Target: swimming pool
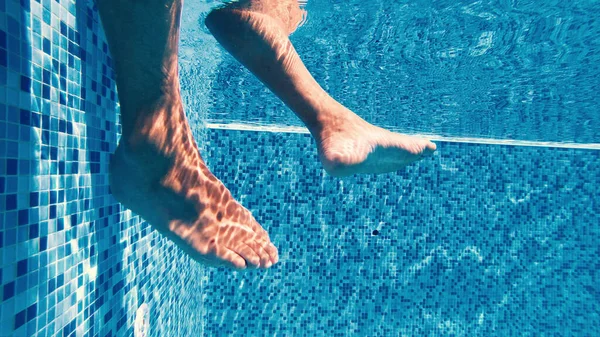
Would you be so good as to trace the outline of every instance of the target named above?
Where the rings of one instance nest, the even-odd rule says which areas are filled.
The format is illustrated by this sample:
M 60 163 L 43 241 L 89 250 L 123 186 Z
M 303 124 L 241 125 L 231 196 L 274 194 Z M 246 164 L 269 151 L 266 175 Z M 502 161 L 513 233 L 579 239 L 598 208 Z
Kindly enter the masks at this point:
M 599 334 L 599 215 L 598 106 L 593 93 L 597 88 L 598 6 L 594 1 L 571 4 L 528 2 L 326 2 L 310 3 L 307 23 L 291 38 L 316 78 L 337 98 L 371 122 L 398 130 L 430 135 L 439 140 L 436 155 L 393 175 L 331 178 L 321 170 L 312 141 L 287 109 L 219 48 L 200 22 L 214 3 L 187 2 L 182 23 L 181 68 L 185 103 L 204 157 L 211 169 L 269 232 L 280 251 L 281 262 L 267 272 L 227 273 L 192 264 L 178 249 L 113 199 L 108 188 L 107 165 L 119 135 L 114 80 L 97 14 L 90 2 L 21 1 L 0 2 L 0 158 L 0 311 L 0 336 L 133 336 L 137 310 L 144 302 L 149 308 L 149 336 L 477 336 L 534 335 L 595 336 Z M 327 25 L 332 19 L 348 18 L 348 24 Z

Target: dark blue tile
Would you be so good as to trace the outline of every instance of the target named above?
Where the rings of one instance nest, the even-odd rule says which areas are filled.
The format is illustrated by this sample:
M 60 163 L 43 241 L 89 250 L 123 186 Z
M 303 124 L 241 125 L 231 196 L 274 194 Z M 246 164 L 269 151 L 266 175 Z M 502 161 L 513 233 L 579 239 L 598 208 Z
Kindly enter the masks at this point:
M 30 200 L 29 198 L 30 203 L 30 207 L 35 207 L 39 206 L 39 193 L 37 192 L 30 192 Z
M 26 225 L 29 223 L 29 209 L 25 209 L 23 210 L 19 210 L 18 213 L 18 222 L 19 226 Z
M 45 69 L 42 72 L 42 77 L 43 83 L 47 84 L 49 85 L 51 80 L 51 76 L 50 71 L 49 71 Z
M 47 248 L 47 238 L 45 235 L 44 237 L 40 237 L 39 242 L 39 248 L 40 252 L 45 251 Z
M 7 73 L 5 69 L 0 69 L 0 85 L 4 86 L 5 85 L 7 84 Z M 1 136 L 0 137 L 4 138 L 5 137 Z
M 49 55 L 51 55 L 51 41 L 49 39 L 45 38 L 43 38 L 43 52 Z
M 42 129 L 46 130 L 46 131 L 42 133 L 42 141 L 44 144 L 48 144 L 47 140 L 49 137 L 48 129 L 49 131 L 50 129 L 50 117 L 47 115 L 42 115 Z
M 30 2 L 27 0 L 20 0 L 20 4 L 22 9 L 26 12 L 30 12 Z
M 8 58 L 6 49 L 0 48 L 0 66 L 2 66 L 6 67 L 8 64 Z
M 61 35 L 66 36 L 68 35 L 68 30 L 67 26 L 65 22 L 61 20 L 60 23 L 60 31 Z
M 72 321 L 63 328 L 63 337 L 67 337 L 69 336 L 75 331 L 76 327 L 76 321 L 74 318 Z
M 17 208 L 17 198 L 16 194 L 8 194 L 10 195 L 6 195 L 6 200 L 5 204 L 6 210 L 13 210 Z
M 37 305 L 38 304 L 34 303 L 27 308 L 27 312 L 26 317 L 27 315 L 27 321 L 29 321 L 33 319 L 37 316 Z
M 31 112 L 27 110 L 21 109 L 20 112 L 20 123 L 24 125 L 31 125 Z M 29 89 L 29 86 L 28 87 Z
M 39 238 L 39 224 L 35 223 L 33 224 L 31 224 L 29 228 L 29 239 Z
M 17 329 L 21 327 L 26 321 L 26 310 L 23 310 L 21 311 L 15 315 L 14 325 L 14 329 Z
M 6 171 L 8 175 L 16 175 L 18 171 L 18 161 L 15 159 L 6 159 Z
M 7 47 L 7 36 L 5 31 L 4 30 L 0 30 L 0 48 L 6 49 Z
M 4 285 L 3 290 L 3 300 L 5 301 L 13 297 L 15 293 L 15 286 L 14 281 L 12 281 Z
M 27 259 L 23 259 L 25 260 L 18 261 L 17 264 L 17 277 L 23 276 L 23 275 L 27 274 L 28 270 L 28 263 Z
M 47 286 L 48 288 L 47 293 L 50 294 L 56 289 L 56 280 L 57 279 L 53 278 L 48 281 Z
M 43 85 L 42 88 L 42 97 L 45 99 L 50 99 L 50 87 L 47 85 Z

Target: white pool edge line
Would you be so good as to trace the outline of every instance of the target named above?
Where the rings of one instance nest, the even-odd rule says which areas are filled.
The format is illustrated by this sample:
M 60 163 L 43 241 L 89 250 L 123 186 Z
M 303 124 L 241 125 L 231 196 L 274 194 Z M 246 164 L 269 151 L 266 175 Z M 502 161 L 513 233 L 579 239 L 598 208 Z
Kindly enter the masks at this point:
M 600 143 L 567 143 L 536 141 L 510 140 L 461 137 L 446 137 L 437 135 L 423 134 L 413 134 L 416 136 L 427 138 L 433 141 L 461 143 L 468 143 L 490 145 L 523 146 L 536 147 L 568 148 L 573 149 L 600 150 Z M 217 123 L 206 123 L 205 126 L 209 129 L 215 129 L 239 131 L 269 132 L 274 133 L 284 133 L 307 134 L 310 132 L 304 127 L 290 126 L 265 126 L 248 124 L 234 123 L 229 124 Z

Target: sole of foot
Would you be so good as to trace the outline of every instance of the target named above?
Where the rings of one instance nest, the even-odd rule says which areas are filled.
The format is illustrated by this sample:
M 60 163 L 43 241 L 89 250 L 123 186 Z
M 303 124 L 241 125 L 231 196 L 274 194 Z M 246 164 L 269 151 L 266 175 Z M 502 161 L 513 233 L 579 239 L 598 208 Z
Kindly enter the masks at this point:
M 195 260 L 209 266 L 226 267 L 238 270 L 260 268 L 268 268 L 278 262 L 278 251 L 271 242 L 267 233 L 257 222 L 250 212 L 232 198 L 231 194 L 219 180 L 212 175 L 202 160 L 194 143 L 191 150 L 185 150 L 185 146 L 172 145 L 167 148 L 178 149 L 168 155 L 163 152 L 164 146 L 147 140 L 137 144 L 134 149 L 120 145 L 111 158 L 110 167 L 110 184 L 111 192 L 117 200 L 149 222 L 152 226 L 171 240 Z

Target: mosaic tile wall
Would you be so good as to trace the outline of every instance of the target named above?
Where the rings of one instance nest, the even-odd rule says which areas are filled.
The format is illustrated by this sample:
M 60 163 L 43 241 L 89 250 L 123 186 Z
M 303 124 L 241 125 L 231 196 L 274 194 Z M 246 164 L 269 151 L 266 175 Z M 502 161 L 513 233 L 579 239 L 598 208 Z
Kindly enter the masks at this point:
M 214 130 L 209 133 L 209 166 L 265 227 L 279 250 L 281 262 L 268 271 L 231 274 L 211 270 L 203 294 L 205 335 L 245 336 L 249 335 L 328 336 L 599 336 L 600 332 L 600 244 L 600 164 L 598 151 L 444 143 L 439 143 L 436 155 L 395 175 L 350 177 L 341 179 L 326 176 L 320 168 L 313 142 L 309 135 Z
M 107 163 L 119 134 L 114 76 L 98 17 L 92 3 L 63 0 L 0 0 L 0 336 L 132 336 L 136 309 L 143 303 L 150 305 L 150 336 L 322 335 L 345 336 L 435 335 L 598 335 L 600 292 L 598 280 L 598 186 L 600 175 L 597 152 L 450 144 L 440 144 L 438 155 L 397 175 L 336 179 L 322 175 L 313 145 L 306 135 L 203 130 L 199 126 L 206 112 L 200 104 L 208 94 L 206 82 L 190 80 L 194 77 L 212 78 L 196 68 L 201 63 L 208 73 L 220 63 L 194 51 L 195 42 L 182 37 L 184 93 L 196 131 L 209 165 L 267 229 L 280 250 L 282 262 L 267 272 L 236 273 L 207 270 L 189 260 L 136 216 L 119 205 L 111 196 L 107 184 Z M 197 22 L 208 4 L 195 4 L 198 10 L 183 18 L 183 29 Z M 195 30 L 200 39 L 208 39 L 205 30 Z
M 136 308 L 145 302 L 156 312 L 163 310 L 170 315 L 152 315 L 155 336 L 188 336 L 202 329 L 197 314 L 202 276 L 200 266 L 190 267 L 186 257 L 113 199 L 108 188 L 107 169 L 109 154 L 115 149 L 119 131 L 114 76 L 97 12 L 91 2 L 62 0 L 0 0 L 0 336 L 132 336 Z

